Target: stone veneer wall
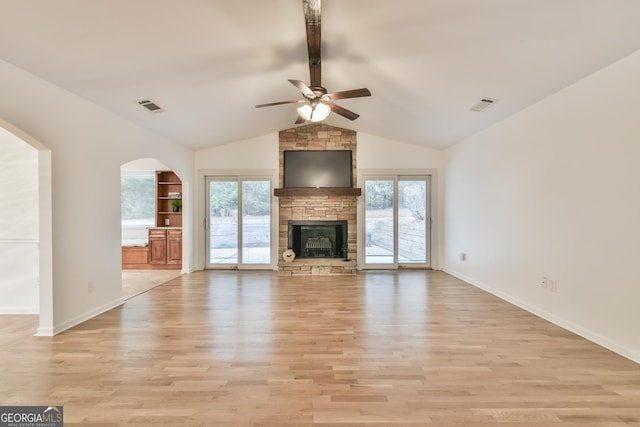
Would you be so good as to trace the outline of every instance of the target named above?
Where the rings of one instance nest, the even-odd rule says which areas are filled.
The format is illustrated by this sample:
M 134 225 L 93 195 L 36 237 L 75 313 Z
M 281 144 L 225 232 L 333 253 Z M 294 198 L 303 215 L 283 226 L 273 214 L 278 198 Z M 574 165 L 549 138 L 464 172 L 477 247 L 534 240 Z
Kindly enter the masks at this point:
M 284 275 L 336 274 L 356 274 L 356 260 L 357 224 L 356 220 L 357 206 L 357 197 L 340 195 L 313 195 L 313 189 L 309 189 L 309 195 L 279 197 L 279 274 Z M 288 246 L 288 220 L 325 220 L 329 221 L 344 220 L 348 221 L 348 244 L 350 261 L 344 261 L 340 259 L 326 259 L 320 258 L 296 260 L 289 263 L 284 261 L 281 255 Z M 353 186 L 356 187 L 356 150 L 357 144 L 355 131 L 333 127 L 323 124 L 310 124 L 310 125 L 284 130 L 279 133 L 279 186 L 283 185 L 283 171 L 284 151 L 303 150 L 352 150 L 352 162 Z

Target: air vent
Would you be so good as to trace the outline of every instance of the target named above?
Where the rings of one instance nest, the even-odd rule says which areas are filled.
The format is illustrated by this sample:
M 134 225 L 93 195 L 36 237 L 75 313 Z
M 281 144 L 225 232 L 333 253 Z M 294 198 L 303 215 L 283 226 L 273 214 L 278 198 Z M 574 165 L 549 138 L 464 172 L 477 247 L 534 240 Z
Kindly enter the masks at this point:
M 147 109 L 149 111 L 155 113 L 163 112 L 164 110 L 159 106 L 155 103 L 149 100 L 141 100 L 137 103 Z
M 498 101 L 497 99 L 489 98 L 483 98 L 470 107 L 470 110 L 473 111 L 480 112 L 486 109 L 497 102 Z

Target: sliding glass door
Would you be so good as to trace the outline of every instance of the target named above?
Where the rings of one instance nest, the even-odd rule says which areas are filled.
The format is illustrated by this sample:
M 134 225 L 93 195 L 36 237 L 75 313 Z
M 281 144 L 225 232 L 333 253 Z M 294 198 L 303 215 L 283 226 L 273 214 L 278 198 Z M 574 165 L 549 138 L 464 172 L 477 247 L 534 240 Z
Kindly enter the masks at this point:
M 242 263 L 251 265 L 270 264 L 271 258 L 271 217 L 270 213 L 271 201 L 271 182 L 268 180 L 241 180 L 242 208 L 241 235 L 242 259 Z
M 397 193 L 398 207 L 397 212 L 398 246 L 397 253 L 398 263 L 402 265 L 426 265 L 428 260 L 428 235 L 430 219 L 428 215 L 428 194 L 427 190 L 428 184 L 427 177 L 419 178 L 399 177 L 397 183 Z
M 379 179 L 365 179 L 365 194 L 365 264 L 385 266 L 392 266 L 396 264 L 395 255 L 395 178 L 381 178 Z
M 268 268 L 271 263 L 271 180 L 267 178 L 258 178 L 228 177 L 223 178 L 207 177 L 207 247 L 208 251 L 207 268 Z
M 365 199 L 365 267 L 371 268 L 430 267 L 430 223 L 429 185 L 430 181 L 429 176 L 389 176 L 387 177 L 365 177 L 364 195 Z

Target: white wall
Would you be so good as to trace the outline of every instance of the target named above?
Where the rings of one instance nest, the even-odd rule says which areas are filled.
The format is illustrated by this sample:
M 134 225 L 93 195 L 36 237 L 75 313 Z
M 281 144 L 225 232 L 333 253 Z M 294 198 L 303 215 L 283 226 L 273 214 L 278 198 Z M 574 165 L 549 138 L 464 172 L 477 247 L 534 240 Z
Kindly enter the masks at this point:
M 442 167 L 444 159 L 444 152 L 437 150 L 433 150 L 425 147 L 384 138 L 360 132 L 359 131 L 357 136 L 358 142 L 357 165 L 359 170 L 362 169 L 438 169 Z
M 445 268 L 450 272 L 636 361 L 640 361 L 640 271 L 637 266 L 640 255 L 640 170 L 638 163 L 640 156 L 640 53 L 635 53 L 452 148 L 447 152 L 446 195 Z M 540 284 L 542 275 L 553 281 L 545 290 Z M 460 252 L 467 253 L 467 261 L 460 261 Z M 549 288 L 554 283 L 558 286 L 555 293 Z
M 0 127 L 0 314 L 37 314 L 39 310 L 38 277 L 39 273 L 38 246 L 39 242 L 38 223 L 38 154 L 36 149 L 4 129 Z
M 57 333 L 121 303 L 120 200 L 120 166 L 126 162 L 141 158 L 156 158 L 177 172 L 184 181 L 185 204 L 191 203 L 193 194 L 193 153 L 176 144 L 152 134 L 93 104 L 0 60 L 0 117 L 41 143 L 51 151 L 51 184 L 52 200 L 51 213 L 53 233 L 52 253 L 52 311 L 51 322 L 41 311 L 39 334 L 45 335 Z M 183 232 L 186 239 L 183 270 L 193 266 L 189 244 L 193 235 L 193 218 L 186 216 Z M 89 283 L 93 284 L 94 291 L 89 293 Z
M 126 163 L 121 166 L 121 171 L 149 171 L 168 170 L 167 166 L 155 159 L 149 158 L 144 159 L 137 159 Z
M 247 140 L 244 140 L 197 151 L 195 157 L 195 167 L 197 171 L 206 170 L 233 170 L 244 169 L 248 170 L 263 169 L 278 169 L 278 149 L 279 139 L 277 132 Z

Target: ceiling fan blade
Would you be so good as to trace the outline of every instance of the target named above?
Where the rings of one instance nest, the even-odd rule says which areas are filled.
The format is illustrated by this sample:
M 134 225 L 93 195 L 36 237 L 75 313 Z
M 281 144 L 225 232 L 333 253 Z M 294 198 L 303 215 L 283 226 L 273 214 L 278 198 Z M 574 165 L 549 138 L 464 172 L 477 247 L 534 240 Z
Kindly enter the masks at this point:
M 371 92 L 366 88 L 360 88 L 362 89 L 357 89 L 337 92 L 326 94 L 331 100 L 335 100 L 360 97 L 371 96 Z
M 342 116 L 350 120 L 354 120 L 358 118 L 360 114 L 358 114 L 338 105 L 332 102 L 328 101 L 322 101 L 331 108 L 332 112 L 333 112 Z
M 303 0 L 303 6 L 306 28 L 307 42 L 310 76 L 310 86 L 322 86 L 321 81 L 321 0 Z
M 305 101 L 299 100 L 286 100 L 288 101 L 283 101 L 270 103 L 255 105 L 255 108 L 259 108 L 272 106 L 279 105 L 295 103 L 300 103 Z
M 289 82 L 292 84 L 302 92 L 305 97 L 312 99 L 317 97 L 317 95 L 303 82 L 299 80 L 289 79 Z

